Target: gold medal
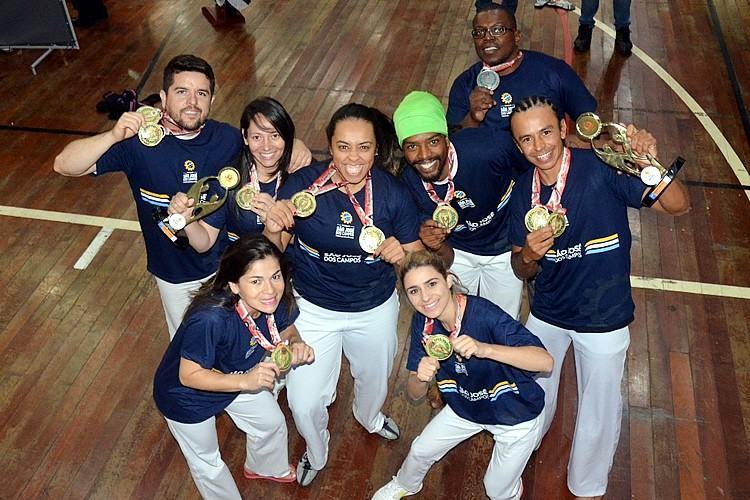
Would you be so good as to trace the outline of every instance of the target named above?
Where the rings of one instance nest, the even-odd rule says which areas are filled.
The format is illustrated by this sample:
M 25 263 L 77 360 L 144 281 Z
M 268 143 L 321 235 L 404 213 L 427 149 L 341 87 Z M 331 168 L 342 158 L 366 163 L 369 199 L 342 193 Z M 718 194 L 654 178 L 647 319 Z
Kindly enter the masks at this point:
M 296 193 L 291 197 L 291 201 L 295 208 L 297 217 L 308 217 L 314 213 L 317 205 L 316 200 L 314 195 L 307 191 L 301 191 Z
M 448 336 L 440 334 L 433 335 L 429 335 L 424 345 L 425 350 L 428 356 L 439 361 L 443 361 L 449 358 L 453 352 L 453 348 Z
M 252 206 L 252 203 L 257 193 L 251 184 L 247 184 L 236 192 L 235 197 L 236 202 L 239 207 L 244 210 L 250 210 Z
M 549 215 L 548 224 L 552 229 L 553 233 L 553 238 L 557 238 L 565 231 L 566 225 L 566 220 L 564 215 L 558 212 L 556 212 Z
M 165 129 L 160 125 L 152 123 L 148 123 L 138 130 L 138 137 L 141 143 L 148 147 L 154 147 L 160 143 L 165 136 Z
M 432 215 L 432 219 L 445 229 L 451 231 L 458 223 L 458 212 L 450 205 L 443 203 L 437 206 Z
M 232 189 L 238 185 L 240 181 L 240 175 L 236 168 L 230 167 L 224 167 L 219 171 L 218 176 L 218 181 L 221 187 L 228 190 Z
M 162 114 L 160 110 L 156 108 L 149 106 L 141 106 L 135 111 L 142 115 L 147 124 L 151 123 L 156 124 L 161 120 Z
M 370 254 L 374 253 L 377 248 L 384 242 L 386 238 L 382 230 L 373 225 L 365 225 L 360 233 L 359 240 L 360 247 L 366 252 Z
M 550 215 L 548 210 L 545 206 L 538 205 L 529 210 L 526 214 L 524 219 L 526 228 L 529 232 L 533 232 L 547 226 L 549 222 Z
M 287 371 L 291 368 L 292 360 L 292 353 L 290 348 L 285 344 L 281 343 L 277 344 L 271 354 L 271 358 L 278 368 L 281 373 Z
M 602 123 L 599 117 L 595 113 L 587 112 L 581 114 L 576 121 L 576 132 L 582 137 L 586 139 L 591 140 L 599 136 L 602 130 Z

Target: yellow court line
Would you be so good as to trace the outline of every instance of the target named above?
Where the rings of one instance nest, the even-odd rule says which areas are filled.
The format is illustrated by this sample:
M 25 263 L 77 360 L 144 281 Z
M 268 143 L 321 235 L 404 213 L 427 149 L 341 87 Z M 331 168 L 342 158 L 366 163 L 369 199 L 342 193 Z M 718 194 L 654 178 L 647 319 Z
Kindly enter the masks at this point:
M 133 231 L 141 231 L 139 223 L 135 221 L 69 213 L 53 211 L 7 206 L 0 205 L 0 215 L 50 221 L 85 225 Z
M 683 102 L 701 124 L 717 146 L 741 185 L 750 185 L 750 174 L 736 152 L 723 134 L 706 112 L 690 94 L 660 65 L 644 51 L 634 45 L 632 53 L 651 69 Z M 614 39 L 616 35 L 615 29 L 595 18 L 595 26 Z M 744 190 L 746 196 L 750 201 L 750 190 Z M 578 16 L 582 15 L 580 9 L 576 7 L 575 12 Z

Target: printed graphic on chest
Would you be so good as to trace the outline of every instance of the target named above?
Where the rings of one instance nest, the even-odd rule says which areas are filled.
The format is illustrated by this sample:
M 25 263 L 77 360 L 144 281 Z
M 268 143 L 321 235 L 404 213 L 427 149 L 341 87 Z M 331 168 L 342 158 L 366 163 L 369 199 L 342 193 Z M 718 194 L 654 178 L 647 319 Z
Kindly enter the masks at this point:
M 499 109 L 502 117 L 505 118 L 509 117 L 515 107 L 512 96 L 510 93 L 505 92 L 501 94 L 499 101 L 500 103 Z
M 351 213 L 347 211 L 342 211 L 339 218 L 341 222 L 337 224 L 335 232 L 335 237 L 339 238 L 350 239 L 354 239 L 355 229 L 352 223 L 353 221 L 353 217 Z
M 198 179 L 198 175 L 195 163 L 191 160 L 186 160 L 183 165 L 184 169 L 183 176 L 183 183 L 188 184 L 196 183 Z

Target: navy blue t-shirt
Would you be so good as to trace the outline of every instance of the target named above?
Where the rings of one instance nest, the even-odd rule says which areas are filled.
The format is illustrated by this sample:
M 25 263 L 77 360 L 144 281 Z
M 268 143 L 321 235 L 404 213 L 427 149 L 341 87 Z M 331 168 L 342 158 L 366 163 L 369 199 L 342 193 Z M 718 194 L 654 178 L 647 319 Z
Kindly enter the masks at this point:
M 490 256 L 503 254 L 511 249 L 508 239 L 508 204 L 513 186 L 514 169 L 528 164 L 520 155 L 508 135 L 484 128 L 462 130 L 450 137 L 450 141 L 454 145 L 458 162 L 458 168 L 454 176 L 455 193 L 451 205 L 459 213 L 459 221 L 447 240 L 453 248 L 477 255 Z M 430 219 L 437 205 L 429 196 L 416 169 L 410 166 L 404 171 L 403 180 L 412 195 L 417 206 L 421 222 Z M 444 199 L 448 189 L 448 183 L 431 183 L 440 199 Z
M 639 178 L 619 173 L 601 162 L 591 150 L 571 149 L 571 164 L 565 189 L 562 196 L 562 205 L 567 211 L 568 226 L 544 257 L 540 261 L 531 311 L 537 318 L 561 328 L 584 332 L 607 332 L 627 326 L 634 318 L 634 304 L 631 296 L 630 279 L 630 256 L 631 236 L 627 215 L 627 207 L 639 208 L 646 186 Z M 523 248 L 527 234 L 523 217 L 531 207 L 531 188 L 533 169 L 518 180 L 511 201 L 511 244 Z M 552 186 L 542 186 L 541 203 L 547 203 L 552 191 Z
M 216 271 L 219 257 L 224 249 L 223 245 L 216 245 L 208 252 L 201 254 L 189 247 L 179 248 L 163 234 L 153 216 L 155 209 L 168 207 L 170 198 L 178 192 L 186 192 L 199 178 L 217 175 L 218 171 L 231 163 L 241 150 L 242 140 L 238 130 L 224 123 L 208 120 L 199 135 L 192 139 L 184 140 L 168 135 L 155 147 L 143 146 L 136 136 L 113 145 L 96 163 L 96 174 L 121 171 L 127 176 L 135 202 L 146 249 L 148 271 L 159 278 L 171 283 L 181 283 L 202 279 Z
M 293 284 L 298 293 L 307 300 L 326 309 L 342 312 L 360 312 L 369 310 L 385 302 L 395 291 L 396 275 L 392 265 L 363 251 L 358 241 L 362 225 L 347 194 L 338 190 L 333 190 L 316 197 L 317 210 L 308 218 L 295 218 L 293 246 L 289 249 L 293 262 Z M 419 224 L 413 200 L 402 183 L 378 167 L 372 167 L 374 225 L 383 231 L 386 237 L 394 236 L 402 245 L 418 241 Z M 289 199 L 296 192 L 307 189 L 329 165 L 328 161 L 315 163 L 292 174 L 279 190 L 279 199 Z M 354 194 L 360 205 L 364 208 L 365 188 Z
M 493 360 L 473 357 L 459 361 L 455 353 L 442 363 L 435 377 L 444 400 L 456 414 L 472 422 L 488 425 L 513 425 L 534 419 L 540 414 L 544 406 L 544 391 L 534 380 L 533 373 Z M 524 346 L 544 347 L 539 339 L 495 304 L 483 298 L 469 295 L 459 334 L 469 336 L 482 343 L 517 347 Z M 412 320 L 410 350 L 406 368 L 416 373 L 420 361 L 426 354 L 422 341 L 425 316 L 415 311 Z M 433 326 L 433 334 L 449 334 L 437 319 Z
M 506 131 L 510 130 L 509 117 L 516 104 L 526 97 L 534 95 L 544 96 L 552 100 L 562 114 L 568 114 L 575 120 L 582 112 L 594 112 L 598 103 L 572 68 L 562 60 L 532 50 L 523 50 L 523 59 L 517 69 L 508 75 L 500 77 L 500 86 L 492 93 L 497 104 L 489 110 L 481 126 L 488 126 Z M 469 112 L 469 96 L 476 86 L 476 78 L 484 65 L 480 60 L 456 78 L 451 88 L 447 113 L 447 119 L 449 126 L 459 125 Z
M 233 242 L 243 235 L 250 234 L 262 233 L 265 225 L 260 221 L 260 217 L 256 213 L 251 210 L 243 210 L 236 205 L 235 195 L 236 190 L 234 194 L 230 194 L 226 203 L 217 211 L 207 216 L 202 220 L 216 229 L 226 228 L 229 242 Z M 265 183 L 259 181 L 260 191 L 266 193 L 274 197 L 276 194 L 277 179 Z
M 199 423 L 222 412 L 237 396 L 240 392 L 217 392 L 195 389 L 182 385 L 179 379 L 179 366 L 181 357 L 192 361 L 209 370 L 216 370 L 225 374 L 247 373 L 269 353 L 257 342 L 234 309 L 227 309 L 219 307 L 204 307 L 194 311 L 184 320 L 169 345 L 155 374 L 153 395 L 157 406 L 165 417 L 183 423 Z M 286 301 L 282 300 L 274 315 L 279 334 L 294 323 L 299 313 L 296 309 L 289 315 Z M 266 314 L 262 314 L 253 321 L 267 340 L 271 341 Z

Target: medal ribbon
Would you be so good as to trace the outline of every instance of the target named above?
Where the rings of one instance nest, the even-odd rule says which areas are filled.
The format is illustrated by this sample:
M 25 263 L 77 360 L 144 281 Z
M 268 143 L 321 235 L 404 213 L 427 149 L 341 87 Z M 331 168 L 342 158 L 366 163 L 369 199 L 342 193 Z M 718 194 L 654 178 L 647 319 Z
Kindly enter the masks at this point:
M 336 172 L 336 169 L 332 161 L 327 169 L 305 190 L 314 195 L 323 194 L 338 188 L 342 186 L 342 184 L 333 182 L 328 183 L 328 182 Z
M 483 70 L 490 70 L 499 73 L 505 71 L 516 63 L 522 60 L 523 56 L 523 52 L 519 51 L 518 55 L 511 60 L 494 66 L 490 66 L 483 62 Z
M 257 168 L 255 164 L 253 164 L 250 170 L 250 181 L 249 183 L 257 194 L 261 192 L 259 177 L 257 172 Z M 273 199 L 276 200 L 276 196 L 281 183 L 281 173 L 277 172 L 275 179 L 276 179 L 276 186 L 274 190 Z
M 447 184 L 448 182 L 448 187 L 445 198 L 441 200 L 437 194 L 432 184 L 423 180 L 422 181 L 423 186 L 431 200 L 439 206 L 444 204 L 449 206 L 455 194 L 455 188 L 452 173 L 453 167 L 457 159 L 456 151 L 452 143 L 448 141 L 448 159 L 449 170 Z
M 191 130 L 189 131 L 183 128 L 172 119 L 166 111 L 162 111 L 162 117 L 160 121 L 165 131 L 165 135 L 180 136 L 194 134 L 197 136 L 202 130 L 205 125 L 205 123 L 200 126 L 197 130 Z M 173 131 L 167 126 L 166 126 L 165 122 L 178 129 L 177 133 Z
M 363 209 L 350 190 L 348 184 L 344 186 L 347 194 L 363 226 L 373 225 L 373 212 L 372 189 L 372 181 L 371 172 L 367 173 L 365 187 L 365 208 Z
M 276 345 L 283 343 L 277 328 L 273 314 L 267 314 L 266 316 L 268 329 L 273 342 L 269 342 L 258 328 L 253 319 L 250 312 L 246 307 L 242 300 L 238 300 L 235 306 L 235 310 L 251 334 L 266 351 L 273 351 Z
M 455 329 L 448 335 L 450 339 L 454 339 L 460 334 L 463 314 L 464 314 L 467 301 L 466 295 L 462 294 L 458 294 L 455 296 L 456 304 L 456 310 Z M 432 335 L 434 324 L 434 318 L 425 318 L 425 322 L 423 330 L 422 341 L 424 345 L 428 339 L 429 335 Z
M 561 200 L 567 181 L 570 164 L 570 150 L 564 146 L 561 166 L 558 175 L 557 180 L 546 206 L 540 202 L 541 184 L 539 170 L 535 168 L 532 181 L 532 185 L 531 202 L 532 208 L 539 206 L 544 206 L 553 213 L 558 212 L 564 216 L 567 210 L 561 206 Z

